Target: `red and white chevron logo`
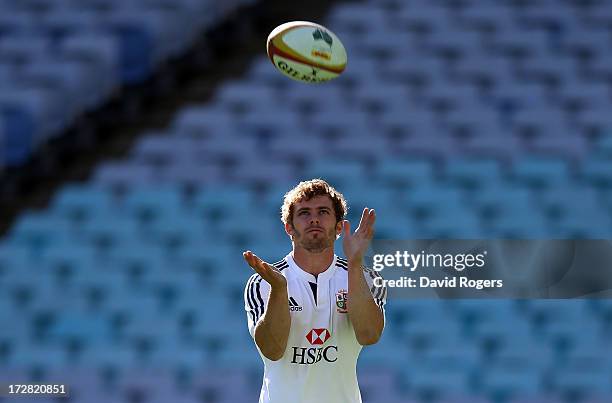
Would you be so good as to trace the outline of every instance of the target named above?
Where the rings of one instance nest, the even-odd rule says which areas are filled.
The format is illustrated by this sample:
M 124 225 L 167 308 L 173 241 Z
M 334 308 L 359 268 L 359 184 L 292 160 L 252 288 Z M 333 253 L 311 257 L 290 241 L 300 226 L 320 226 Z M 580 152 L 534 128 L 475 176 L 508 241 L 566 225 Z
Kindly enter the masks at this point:
M 318 329 L 313 329 L 306 335 L 306 339 L 308 340 L 310 344 L 315 345 L 321 345 L 325 343 L 331 336 L 330 332 L 326 329 L 324 328 L 320 328 Z

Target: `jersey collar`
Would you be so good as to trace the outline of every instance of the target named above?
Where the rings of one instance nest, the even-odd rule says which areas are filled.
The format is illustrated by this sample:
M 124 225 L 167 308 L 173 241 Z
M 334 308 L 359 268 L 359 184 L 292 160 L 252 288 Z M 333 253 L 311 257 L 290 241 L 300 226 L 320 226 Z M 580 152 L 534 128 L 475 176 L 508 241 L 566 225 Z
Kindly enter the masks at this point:
M 317 277 L 305 271 L 300 267 L 297 264 L 294 260 L 291 251 L 286 257 L 286 261 L 288 262 L 289 268 L 295 272 L 300 277 L 307 281 L 317 283 Z M 336 269 L 337 255 L 334 254 L 333 260 L 328 268 L 323 272 L 319 274 L 318 279 L 324 280 L 328 280 L 334 273 Z

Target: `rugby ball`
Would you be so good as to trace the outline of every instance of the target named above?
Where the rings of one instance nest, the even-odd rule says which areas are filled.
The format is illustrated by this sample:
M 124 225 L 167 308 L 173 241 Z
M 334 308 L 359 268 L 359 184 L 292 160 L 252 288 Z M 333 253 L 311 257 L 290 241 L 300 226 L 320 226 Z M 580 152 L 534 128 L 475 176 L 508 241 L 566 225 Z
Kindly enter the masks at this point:
M 308 83 L 322 83 L 338 77 L 345 69 L 347 62 L 346 50 L 338 37 L 332 32 L 323 26 L 315 23 L 303 21 L 293 21 L 278 26 L 270 33 L 267 39 L 267 54 L 274 66 L 282 73 L 292 79 Z

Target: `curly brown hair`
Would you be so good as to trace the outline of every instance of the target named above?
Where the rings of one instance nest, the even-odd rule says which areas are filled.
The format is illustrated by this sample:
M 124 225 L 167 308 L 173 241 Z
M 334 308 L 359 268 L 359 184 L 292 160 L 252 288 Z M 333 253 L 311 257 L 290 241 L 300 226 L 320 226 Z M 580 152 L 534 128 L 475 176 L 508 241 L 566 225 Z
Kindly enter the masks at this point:
M 288 223 L 292 224 L 294 209 L 295 204 L 301 201 L 307 201 L 317 196 L 328 195 L 332 201 L 335 213 L 336 223 L 345 219 L 348 210 L 347 203 L 343 195 L 328 183 L 321 179 L 311 179 L 313 180 L 303 181 L 285 194 L 283 204 L 281 208 L 281 219 L 284 224 Z

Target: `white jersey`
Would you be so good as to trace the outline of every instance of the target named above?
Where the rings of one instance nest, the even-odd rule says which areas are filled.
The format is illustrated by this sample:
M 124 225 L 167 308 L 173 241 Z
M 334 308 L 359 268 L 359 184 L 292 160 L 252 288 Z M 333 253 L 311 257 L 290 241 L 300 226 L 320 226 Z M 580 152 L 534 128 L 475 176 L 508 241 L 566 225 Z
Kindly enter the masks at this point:
M 356 370 L 357 359 L 362 347 L 358 342 L 347 313 L 348 280 L 347 261 L 336 256 L 328 269 L 316 277 L 298 267 L 290 254 L 274 265 L 287 278 L 287 283 L 291 324 L 287 347 L 284 356 L 278 361 L 269 360 L 260 352 L 264 365 L 264 376 L 259 403 L 318 403 L 323 402 L 346 403 L 362 403 L 357 381 Z M 256 273 L 250 277 L 245 290 L 245 308 L 247 312 L 249 333 L 254 337 L 255 326 L 265 311 L 271 286 Z M 371 290 L 374 300 L 383 312 L 386 299 L 386 288 L 373 286 L 373 279 L 378 276 L 377 272 L 364 268 L 365 278 Z

